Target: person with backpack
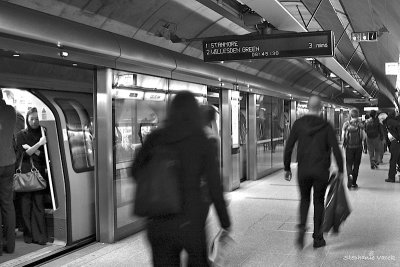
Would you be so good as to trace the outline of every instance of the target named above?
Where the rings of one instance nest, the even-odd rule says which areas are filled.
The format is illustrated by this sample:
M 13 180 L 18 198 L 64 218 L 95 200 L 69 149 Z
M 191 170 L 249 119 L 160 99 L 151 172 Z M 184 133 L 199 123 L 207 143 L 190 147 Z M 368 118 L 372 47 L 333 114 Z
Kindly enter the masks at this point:
M 363 142 L 366 138 L 363 125 L 361 121 L 359 121 L 359 113 L 357 109 L 352 109 L 350 112 L 350 120 L 345 122 L 342 129 L 343 136 L 342 140 L 344 140 L 343 145 L 345 149 L 346 161 L 347 175 L 348 179 L 347 188 L 358 188 L 357 181 L 362 154 L 363 148 Z
M 382 141 L 384 136 L 381 125 L 378 118 L 377 117 L 377 113 L 374 109 L 370 113 L 370 117 L 371 118 L 366 121 L 366 127 L 367 141 L 368 151 L 370 159 L 370 163 L 371 169 L 378 169 L 379 162 L 380 158 L 380 153 L 382 153 L 383 148 Z
M 177 93 L 168 107 L 165 124 L 151 132 L 145 140 L 132 166 L 132 175 L 137 183 L 137 187 L 135 199 L 135 215 L 147 217 L 147 235 L 152 251 L 153 266 L 181 266 L 180 254 L 184 249 L 188 255 L 188 266 L 209 266 L 205 229 L 206 213 L 199 211 L 206 210 L 210 203 L 203 201 L 201 183 L 203 176 L 206 181 L 211 202 L 214 206 L 223 230 L 230 232 L 231 222 L 224 198 L 216 147 L 206 135 L 200 107 L 193 93 L 186 91 L 182 91 Z M 176 194 L 160 198 L 160 194 L 164 196 L 171 188 Z M 159 181 L 153 184 L 145 181 Z M 150 194 L 146 192 L 154 192 L 159 194 Z M 171 182 L 166 184 L 166 180 Z

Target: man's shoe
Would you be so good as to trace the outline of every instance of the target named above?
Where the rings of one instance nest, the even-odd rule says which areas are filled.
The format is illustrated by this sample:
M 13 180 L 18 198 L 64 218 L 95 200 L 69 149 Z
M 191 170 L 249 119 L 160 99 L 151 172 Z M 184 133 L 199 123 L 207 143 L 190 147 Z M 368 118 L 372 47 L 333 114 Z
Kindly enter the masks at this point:
M 389 179 L 385 179 L 385 182 L 394 183 L 395 183 L 395 180 Z
M 351 187 L 355 189 L 359 188 L 358 187 L 358 185 L 357 184 L 353 184 Z
M 322 247 L 326 246 L 326 240 L 325 242 L 324 238 L 320 238 L 322 239 L 314 239 L 313 247 L 316 248 Z
M 351 174 L 349 175 L 348 176 L 348 185 L 347 183 L 348 188 L 350 188 L 353 182 L 353 175 Z
M 302 250 L 304 247 L 304 239 L 306 231 L 306 228 L 299 228 L 298 237 L 297 235 L 296 243 L 297 247 Z
M 376 169 L 376 166 L 375 165 L 371 165 L 371 169 Z

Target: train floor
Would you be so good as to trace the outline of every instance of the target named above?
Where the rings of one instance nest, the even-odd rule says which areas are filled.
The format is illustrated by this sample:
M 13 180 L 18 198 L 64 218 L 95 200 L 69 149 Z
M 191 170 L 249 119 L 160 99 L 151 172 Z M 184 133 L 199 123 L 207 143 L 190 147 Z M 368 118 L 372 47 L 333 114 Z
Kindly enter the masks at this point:
M 32 243 L 30 244 L 25 243 L 23 237 L 23 233 L 19 231 L 16 231 L 16 239 L 15 252 L 11 254 L 3 252 L 3 254 L 0 258 L 0 266 L 2 267 L 11 266 L 16 266 L 32 260 L 32 258 L 37 257 L 48 254 L 53 251 L 60 248 L 60 246 L 51 243 L 47 243 L 47 245 L 41 245 Z
M 341 227 L 338 235 L 326 234 L 327 247 L 315 249 L 312 246 L 312 231 L 306 234 L 305 248 L 301 251 L 297 249 L 294 243 L 298 218 L 299 194 L 295 177 L 290 183 L 283 179 L 283 170 L 256 181 L 242 183 L 239 189 L 227 194 L 233 225 L 232 237 L 236 242 L 228 248 L 226 266 L 385 266 L 400 266 L 400 211 L 399 207 L 400 199 L 400 183 L 386 183 L 389 156 L 387 152 L 378 170 L 370 170 L 368 155 L 363 154 L 358 183 L 358 190 L 347 191 L 348 199 L 351 205 L 352 212 Z M 46 266 L 151 266 L 151 255 L 145 232 L 142 232 L 113 244 L 105 244 L 97 243 L 45 265 Z M 218 231 L 217 221 L 214 212 L 210 213 L 208 228 L 211 237 Z M 313 225 L 313 208 L 311 203 L 309 218 L 309 230 Z

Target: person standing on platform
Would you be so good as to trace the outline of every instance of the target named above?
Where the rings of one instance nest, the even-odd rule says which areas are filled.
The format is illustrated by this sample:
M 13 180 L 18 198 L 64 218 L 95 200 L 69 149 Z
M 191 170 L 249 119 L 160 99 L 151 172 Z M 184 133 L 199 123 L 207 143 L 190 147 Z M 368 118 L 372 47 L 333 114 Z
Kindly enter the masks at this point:
M 1 210 L 0 221 L 0 230 L 3 225 L 3 231 L 0 231 L 0 255 L 2 254 L 3 248 L 9 253 L 13 253 L 15 249 L 15 211 L 13 201 L 13 175 L 15 170 L 16 154 L 15 156 L 13 134 L 16 122 L 16 112 L 14 108 L 6 103 L 3 99 L 3 94 L 0 90 L 0 206 Z M 3 238 L 3 232 L 5 238 Z
M 389 150 L 391 154 L 390 161 L 388 176 L 388 178 L 384 180 L 387 182 L 394 183 L 397 170 L 397 163 L 399 162 L 400 158 L 400 121 L 398 121 L 395 117 L 395 113 L 393 112 L 388 114 L 388 116 L 384 122 L 385 127 L 386 126 L 388 133 L 388 140 Z
M 366 127 L 367 141 L 368 151 L 370 159 L 370 163 L 371 169 L 378 169 L 379 162 L 380 158 L 380 154 L 383 149 L 382 141 L 383 139 L 383 133 L 382 128 L 377 117 L 377 114 L 375 110 L 370 111 L 370 117 L 371 118 L 366 121 Z
M 300 220 L 298 236 L 296 240 L 297 245 L 301 250 L 304 246 L 304 238 L 306 230 L 307 217 L 309 209 L 311 189 L 313 189 L 314 219 L 313 247 L 317 248 L 325 246 L 326 242 L 323 237 L 322 225 L 324 217 L 324 204 L 325 194 L 329 179 L 331 160 L 331 151 L 334 154 L 338 168 L 337 179 L 343 179 L 343 158 L 337 141 L 335 132 L 331 124 L 320 117 L 322 106 L 321 99 L 317 96 L 311 96 L 308 102 L 309 113 L 294 122 L 293 126 L 286 145 L 284 153 L 284 163 L 285 179 L 290 180 L 292 176 L 290 165 L 292 152 L 296 142 L 298 142 L 297 156 L 298 166 L 298 182 L 301 196 L 300 207 Z
M 358 188 L 357 181 L 360 163 L 361 163 L 361 160 L 363 148 L 363 142 L 365 141 L 366 137 L 363 124 L 359 120 L 359 113 L 357 109 L 352 109 L 350 112 L 350 120 L 345 122 L 343 125 L 342 131 L 343 135 L 342 140 L 344 140 L 343 146 L 345 147 L 346 162 L 346 166 L 348 179 L 347 188 Z
M 363 143 L 363 150 L 364 154 L 367 154 L 368 152 L 367 138 L 366 138 Z M 366 128 L 366 124 L 369 119 L 370 119 L 370 115 L 369 114 L 365 114 L 365 118 L 363 122 L 364 130 L 364 132 Z

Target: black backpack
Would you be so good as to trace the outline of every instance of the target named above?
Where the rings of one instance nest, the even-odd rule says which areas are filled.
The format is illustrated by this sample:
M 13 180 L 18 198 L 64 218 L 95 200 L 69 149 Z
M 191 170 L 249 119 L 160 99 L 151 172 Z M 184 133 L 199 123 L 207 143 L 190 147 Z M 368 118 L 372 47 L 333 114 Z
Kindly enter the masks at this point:
M 374 119 L 367 121 L 366 125 L 366 129 L 367 137 L 370 138 L 375 138 L 379 136 L 379 123 L 378 119 Z
M 362 139 L 360 125 L 359 127 L 358 123 L 349 123 L 349 125 L 346 130 L 345 140 L 345 144 L 346 148 L 357 148 L 362 146 Z
M 136 188 L 134 212 L 137 216 L 153 217 L 169 215 L 181 213 L 183 210 L 182 183 L 182 166 L 178 151 L 175 149 L 176 143 L 171 144 L 161 144 L 152 148 L 150 158 L 142 167 L 138 169 L 134 175 L 137 181 Z

